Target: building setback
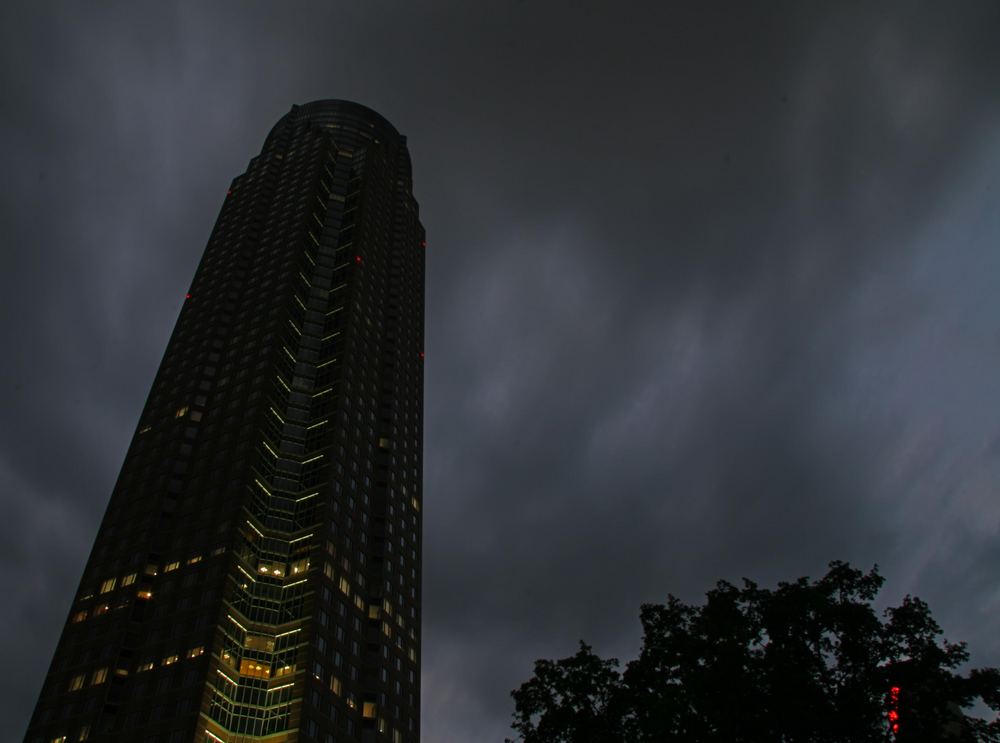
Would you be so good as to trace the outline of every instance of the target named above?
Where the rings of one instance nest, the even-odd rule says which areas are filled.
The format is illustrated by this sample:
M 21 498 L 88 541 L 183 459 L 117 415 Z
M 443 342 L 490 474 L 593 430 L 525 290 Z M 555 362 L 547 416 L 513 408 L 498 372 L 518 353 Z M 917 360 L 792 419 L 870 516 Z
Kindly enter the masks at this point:
M 373 110 L 345 101 L 319 101 L 295 107 L 273 127 L 260 153 L 232 183 L 180 314 L 124 462 L 25 738 L 42 743 L 92 740 L 154 743 L 287 741 L 416 743 L 419 739 L 420 668 L 424 233 L 412 193 L 410 161 L 404 136 Z

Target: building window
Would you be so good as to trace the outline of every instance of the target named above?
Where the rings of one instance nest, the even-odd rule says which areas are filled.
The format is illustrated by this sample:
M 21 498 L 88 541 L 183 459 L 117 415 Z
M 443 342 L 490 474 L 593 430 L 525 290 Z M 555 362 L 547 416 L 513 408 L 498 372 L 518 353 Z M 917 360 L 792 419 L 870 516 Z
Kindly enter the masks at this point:
M 115 588 L 116 582 L 116 578 L 110 578 L 102 582 L 100 589 L 101 594 L 107 593 L 111 591 Z
M 122 586 L 126 586 L 131 585 L 135 582 L 136 578 L 136 574 L 132 573 L 123 577 L 121 583 Z
M 97 685 L 102 683 L 106 680 L 107 676 L 107 668 L 102 668 L 94 671 L 91 680 L 91 685 Z
M 240 675 L 250 676 L 256 678 L 267 679 L 270 675 L 270 671 L 267 665 L 247 659 L 242 659 L 240 669 Z
M 71 679 L 68 690 L 70 691 L 74 691 L 78 690 L 83 687 L 85 680 L 85 674 L 82 674 L 75 676 Z

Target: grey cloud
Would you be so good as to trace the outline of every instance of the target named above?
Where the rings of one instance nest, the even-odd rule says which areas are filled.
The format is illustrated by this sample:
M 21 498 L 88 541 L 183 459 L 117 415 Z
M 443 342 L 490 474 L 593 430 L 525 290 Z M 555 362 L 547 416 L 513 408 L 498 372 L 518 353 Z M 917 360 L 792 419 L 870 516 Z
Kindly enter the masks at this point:
M 950 637 L 969 640 L 975 662 L 1000 663 L 990 617 L 996 606 L 997 474 L 995 276 L 997 138 L 998 10 L 991 3 L 854 6 L 659 4 L 611 10 L 605 3 L 364 5 L 221 2 L 209 5 L 38 4 L 0 9 L 0 79 L 8 106 L 1 124 L 0 159 L 8 173 L 0 208 L 5 231 L 3 410 L 3 566 L 19 579 L 2 614 L 24 682 L 5 689 L 4 718 L 25 723 L 129 437 L 225 188 L 290 104 L 323 97 L 354 98 L 381 111 L 409 136 L 418 199 L 428 233 L 424 660 L 424 740 L 502 740 L 511 709 L 508 691 L 528 677 L 534 657 L 568 655 L 579 637 L 626 659 L 638 643 L 637 605 L 675 593 L 693 601 L 720 577 L 771 581 L 820 572 L 831 558 L 882 564 L 892 592 L 928 597 Z

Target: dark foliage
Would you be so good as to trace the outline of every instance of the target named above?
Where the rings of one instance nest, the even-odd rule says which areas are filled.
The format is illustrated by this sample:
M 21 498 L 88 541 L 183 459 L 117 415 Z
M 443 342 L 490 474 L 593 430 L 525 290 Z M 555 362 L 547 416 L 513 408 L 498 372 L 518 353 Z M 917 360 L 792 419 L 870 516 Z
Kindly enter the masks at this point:
M 835 561 L 826 576 L 814 582 L 804 578 L 767 591 L 746 580 L 742 589 L 721 581 L 701 606 L 687 606 L 671 595 L 666 605 L 644 605 L 640 611 L 644 635 L 640 656 L 619 673 L 617 659 L 602 660 L 583 642 L 575 655 L 559 661 L 536 661 L 534 677 L 512 693 L 516 706 L 513 727 L 525 743 L 607 743 L 611 742 L 762 743 L 928 743 L 942 741 L 1000 741 L 1000 724 L 964 714 L 977 698 L 994 711 L 1000 711 L 1000 670 L 976 669 L 963 676 L 956 670 L 969 659 L 964 645 L 944 641 L 926 603 L 911 597 L 880 615 L 870 605 L 884 581 L 875 568 L 867 574 Z

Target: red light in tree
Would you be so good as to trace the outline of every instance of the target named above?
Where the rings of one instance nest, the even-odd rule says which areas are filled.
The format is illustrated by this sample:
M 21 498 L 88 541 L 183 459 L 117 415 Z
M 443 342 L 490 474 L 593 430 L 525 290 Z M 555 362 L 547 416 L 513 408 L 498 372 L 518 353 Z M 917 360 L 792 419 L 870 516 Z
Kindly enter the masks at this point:
M 898 735 L 900 727 L 899 701 L 901 689 L 897 686 L 891 686 L 888 697 L 888 708 L 887 717 L 889 722 L 890 730 L 893 736 Z

